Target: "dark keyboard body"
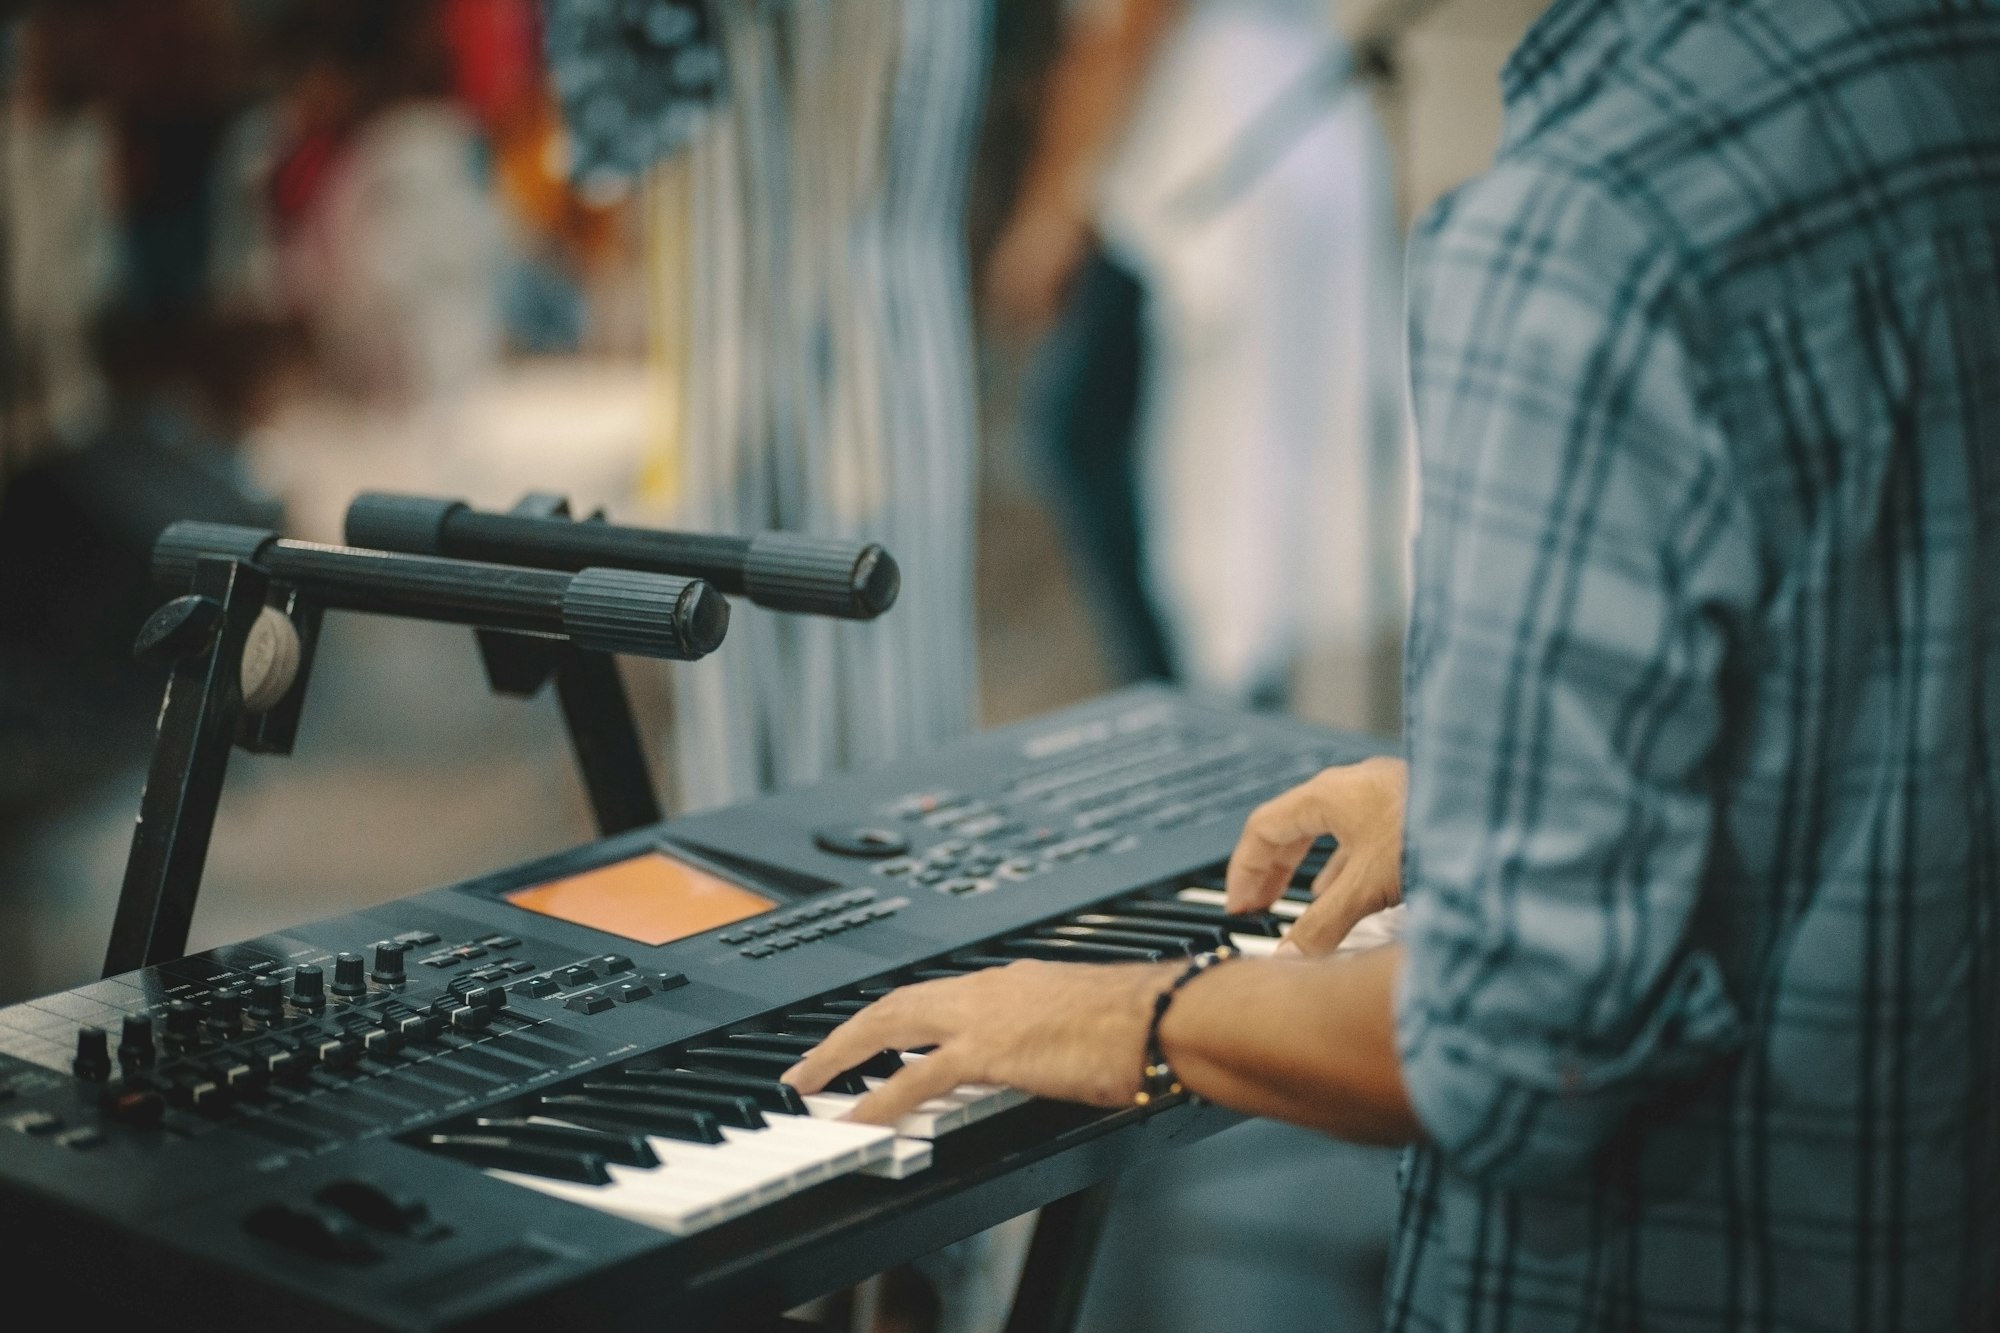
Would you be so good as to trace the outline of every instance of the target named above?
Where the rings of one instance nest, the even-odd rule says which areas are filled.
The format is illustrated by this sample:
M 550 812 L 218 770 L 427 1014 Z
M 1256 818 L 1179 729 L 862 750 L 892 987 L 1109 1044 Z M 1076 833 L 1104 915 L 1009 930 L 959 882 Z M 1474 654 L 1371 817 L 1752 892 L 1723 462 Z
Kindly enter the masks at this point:
M 789 1031 L 783 1017 L 1009 942 L 1114 901 L 1159 894 L 1219 869 L 1251 807 L 1327 765 L 1381 751 L 1381 742 L 1142 688 L 960 742 L 928 756 L 607 840 L 539 861 L 0 1010 L 0 1208 L 19 1237 L 0 1259 L 17 1289 L 55 1292 L 71 1314 L 142 1315 L 168 1326 L 245 1327 L 275 1318 L 294 1328 L 693 1327 L 754 1296 L 778 1308 L 1054 1198 L 1228 1121 L 1184 1102 L 1145 1115 L 1030 1102 L 943 1143 L 931 1169 L 905 1180 L 842 1178 L 699 1234 L 683 1236 L 533 1192 L 426 1146 L 431 1134 L 526 1114 L 608 1072 L 666 1069 L 741 1032 Z M 777 909 L 656 947 L 522 909 L 504 896 L 662 848 L 770 896 Z M 81 1027 L 104 1030 L 110 1065 L 76 1067 Z

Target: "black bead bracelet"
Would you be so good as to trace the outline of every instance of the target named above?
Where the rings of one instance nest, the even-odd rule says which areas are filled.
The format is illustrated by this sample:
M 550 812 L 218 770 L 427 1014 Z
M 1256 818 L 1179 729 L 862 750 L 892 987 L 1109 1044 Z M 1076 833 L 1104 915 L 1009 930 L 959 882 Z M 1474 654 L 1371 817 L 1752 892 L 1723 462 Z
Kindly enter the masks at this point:
M 1187 983 L 1216 965 L 1236 956 L 1236 950 L 1225 947 L 1196 955 L 1170 985 L 1156 997 L 1147 1032 L 1141 1086 L 1134 1098 L 1135 1105 L 1146 1106 L 1158 1098 L 1180 1093 L 1183 1089 L 1165 1056 L 1160 1044 L 1160 1029 L 1163 1019 L 1176 995 Z

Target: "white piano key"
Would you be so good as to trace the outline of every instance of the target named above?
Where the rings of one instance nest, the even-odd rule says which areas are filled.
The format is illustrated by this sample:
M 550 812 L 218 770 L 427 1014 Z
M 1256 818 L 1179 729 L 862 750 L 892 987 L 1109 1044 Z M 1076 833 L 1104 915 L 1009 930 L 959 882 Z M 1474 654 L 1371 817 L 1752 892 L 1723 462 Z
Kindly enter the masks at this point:
M 1226 895 L 1223 890 L 1203 887 L 1191 887 L 1180 890 L 1176 895 L 1177 900 L 1191 904 L 1221 908 L 1227 908 Z M 1269 907 L 1269 912 L 1278 917 L 1295 920 L 1306 910 L 1307 905 L 1280 898 Z
M 1282 940 L 1277 938 L 1236 933 L 1232 933 L 1229 938 L 1231 944 L 1241 956 L 1253 958 L 1265 958 L 1273 956 Z
M 760 1131 L 724 1127 L 722 1144 L 701 1144 L 655 1137 L 648 1139 L 662 1165 L 655 1169 L 611 1166 L 612 1183 L 605 1186 L 580 1185 L 502 1172 L 491 1173 L 553 1195 L 620 1215 L 678 1234 L 691 1234 L 786 1197 L 834 1176 L 895 1163 L 897 1139 L 891 1129 L 775 1114 Z
M 863 1174 L 894 1180 L 905 1179 L 929 1168 L 932 1164 L 934 1152 L 931 1140 L 897 1137 L 894 1142 L 890 1157 L 863 1168 Z

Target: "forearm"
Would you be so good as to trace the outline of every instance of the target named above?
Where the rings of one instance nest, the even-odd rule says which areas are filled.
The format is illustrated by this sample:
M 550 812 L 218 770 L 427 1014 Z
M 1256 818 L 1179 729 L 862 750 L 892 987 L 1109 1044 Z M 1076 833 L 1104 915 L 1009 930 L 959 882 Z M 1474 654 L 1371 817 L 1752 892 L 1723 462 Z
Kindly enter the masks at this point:
M 1123 134 L 1154 54 L 1179 15 L 1182 0 L 1115 0 L 1090 6 L 1073 19 L 1062 49 L 1046 81 L 1034 155 L 1021 187 L 1022 204 L 1084 215 L 1090 213 L 1102 168 Z
M 1395 1035 L 1394 991 L 1404 955 L 1398 945 L 1329 961 L 1243 960 L 1219 967 L 1187 986 L 1175 999 L 1160 1027 L 1162 1048 L 1183 1086 L 1207 1099 L 1242 1112 L 1284 1120 L 1352 1141 L 1385 1144 L 1410 1143 L 1421 1134 L 1403 1082 Z

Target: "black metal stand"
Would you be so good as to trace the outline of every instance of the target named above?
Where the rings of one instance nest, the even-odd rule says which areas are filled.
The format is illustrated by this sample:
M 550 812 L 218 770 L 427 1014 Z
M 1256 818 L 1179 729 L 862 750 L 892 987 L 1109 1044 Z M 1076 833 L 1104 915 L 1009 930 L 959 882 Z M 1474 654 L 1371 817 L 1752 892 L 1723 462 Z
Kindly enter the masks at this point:
M 533 696 L 552 678 L 600 834 L 607 836 L 658 822 L 663 818 L 652 776 L 617 666 L 610 654 L 581 649 L 565 641 L 481 629 L 476 635 L 489 683 L 494 692 L 524 698 Z M 543 519 L 571 517 L 567 499 L 539 491 L 526 497 L 511 511 L 519 515 Z
M 254 753 L 287 754 L 293 751 L 324 609 L 299 587 L 273 581 L 253 563 L 236 557 L 202 556 L 196 560 L 191 588 L 149 619 L 137 651 L 172 663 L 155 744 L 105 961 L 106 977 L 179 957 L 185 948 L 232 746 Z M 530 698 L 552 679 L 598 827 L 607 836 L 662 820 L 653 779 L 615 660 L 609 653 L 581 648 L 566 638 L 479 628 L 475 633 L 489 683 L 496 693 Z M 287 692 L 269 708 L 253 713 L 243 703 L 242 663 L 252 628 L 267 606 L 285 615 L 299 639 L 299 660 Z M 540 494 L 524 499 L 515 511 L 540 517 L 569 516 L 563 498 Z
M 107 977 L 183 954 L 228 762 L 242 712 L 241 663 L 251 630 L 266 603 L 270 582 L 260 570 L 239 560 L 204 557 L 197 561 L 192 589 L 150 620 L 139 648 L 169 657 L 172 663 L 152 759 L 104 965 Z
M 1072 1194 L 1042 1208 L 1017 1287 L 1005 1333 L 1066 1333 L 1076 1327 L 1111 1201 L 1111 1185 L 1103 1182 Z

